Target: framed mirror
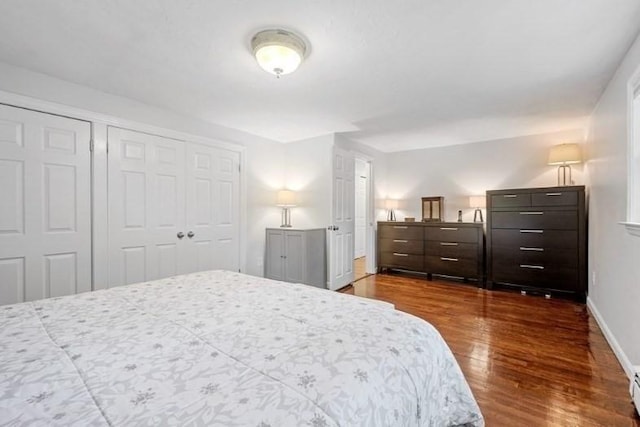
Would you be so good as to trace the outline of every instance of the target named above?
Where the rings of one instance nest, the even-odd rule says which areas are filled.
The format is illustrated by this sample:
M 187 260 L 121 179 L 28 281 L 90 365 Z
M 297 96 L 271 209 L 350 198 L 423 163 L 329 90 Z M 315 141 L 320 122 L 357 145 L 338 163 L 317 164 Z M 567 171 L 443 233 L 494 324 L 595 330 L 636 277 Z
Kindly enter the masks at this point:
M 422 222 L 434 222 L 443 221 L 443 204 L 444 196 L 435 196 L 433 197 L 422 197 Z

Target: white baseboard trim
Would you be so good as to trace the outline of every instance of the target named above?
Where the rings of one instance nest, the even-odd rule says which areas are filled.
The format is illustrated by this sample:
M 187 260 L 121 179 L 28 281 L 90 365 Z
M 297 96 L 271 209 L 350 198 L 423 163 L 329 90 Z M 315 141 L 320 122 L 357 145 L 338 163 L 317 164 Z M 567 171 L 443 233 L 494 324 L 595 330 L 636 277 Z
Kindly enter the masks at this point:
M 608 343 L 612 349 L 627 376 L 631 380 L 633 377 L 635 372 L 632 364 L 622 349 L 597 308 L 591 298 L 587 297 L 587 307 L 595 319 Z

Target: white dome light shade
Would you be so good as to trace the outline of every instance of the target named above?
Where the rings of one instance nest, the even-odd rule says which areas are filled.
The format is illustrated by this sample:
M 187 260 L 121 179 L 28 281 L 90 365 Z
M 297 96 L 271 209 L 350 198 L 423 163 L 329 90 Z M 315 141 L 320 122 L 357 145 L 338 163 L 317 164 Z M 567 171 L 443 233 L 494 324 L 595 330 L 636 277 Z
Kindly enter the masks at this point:
M 289 31 L 279 30 L 266 30 L 258 33 L 252 38 L 251 43 L 254 55 L 258 63 L 264 70 L 277 76 L 288 74 L 296 70 L 304 58 L 306 50 L 306 45 L 302 39 Z

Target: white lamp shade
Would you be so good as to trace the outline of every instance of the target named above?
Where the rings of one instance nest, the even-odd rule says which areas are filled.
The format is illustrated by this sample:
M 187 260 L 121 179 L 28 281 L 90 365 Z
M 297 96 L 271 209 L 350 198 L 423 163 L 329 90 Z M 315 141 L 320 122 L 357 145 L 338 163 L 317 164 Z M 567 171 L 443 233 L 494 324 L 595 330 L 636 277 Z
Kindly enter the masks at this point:
M 469 206 L 473 208 L 485 208 L 486 206 L 486 197 L 484 196 L 470 196 L 469 199 Z
M 258 63 L 264 70 L 277 76 L 288 74 L 296 70 L 304 58 L 306 51 L 306 44 L 300 37 L 293 33 L 282 29 L 273 29 L 259 32 L 252 39 L 251 43 L 254 55 Z
M 562 144 L 552 147 L 549 153 L 548 162 L 549 165 L 564 165 L 581 163 L 582 159 L 581 154 L 581 150 L 579 145 L 574 143 L 569 144 Z
M 296 70 L 302 61 L 302 57 L 295 51 L 285 46 L 272 45 L 262 47 L 255 52 L 256 59 L 261 68 L 270 73 L 278 75 L 286 75 Z
M 399 206 L 398 200 L 394 199 L 389 199 L 385 200 L 385 208 L 389 210 L 393 210 L 398 209 L 398 204 Z
M 276 202 L 276 206 L 287 207 L 292 207 L 296 206 L 296 195 L 294 191 L 288 190 L 281 190 L 277 192 Z

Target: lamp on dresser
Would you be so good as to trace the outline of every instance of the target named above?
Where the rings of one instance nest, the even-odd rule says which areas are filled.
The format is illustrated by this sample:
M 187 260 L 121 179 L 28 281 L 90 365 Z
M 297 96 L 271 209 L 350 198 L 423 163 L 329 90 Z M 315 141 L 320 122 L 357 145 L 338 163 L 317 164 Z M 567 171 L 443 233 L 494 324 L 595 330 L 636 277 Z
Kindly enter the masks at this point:
M 571 164 L 577 164 L 582 162 L 580 146 L 574 143 L 568 144 L 561 144 L 552 147 L 549 153 L 548 161 L 548 165 L 558 165 L 557 178 L 557 185 L 560 186 L 573 185 L 571 171 Z M 567 183 L 567 169 L 569 173 L 569 179 Z
M 480 222 L 480 223 L 484 222 L 482 211 L 481 209 L 486 207 L 486 196 L 469 196 L 469 204 L 471 208 L 475 208 L 474 215 L 474 222 Z
M 291 228 L 291 217 L 290 208 L 296 206 L 296 195 L 294 191 L 288 190 L 281 190 L 277 192 L 276 202 L 276 206 L 282 207 L 282 223 L 280 227 L 285 228 Z
M 399 204 L 397 199 L 386 199 L 385 202 L 385 207 L 388 211 L 387 217 L 387 221 L 396 221 L 395 211 L 398 207 Z

